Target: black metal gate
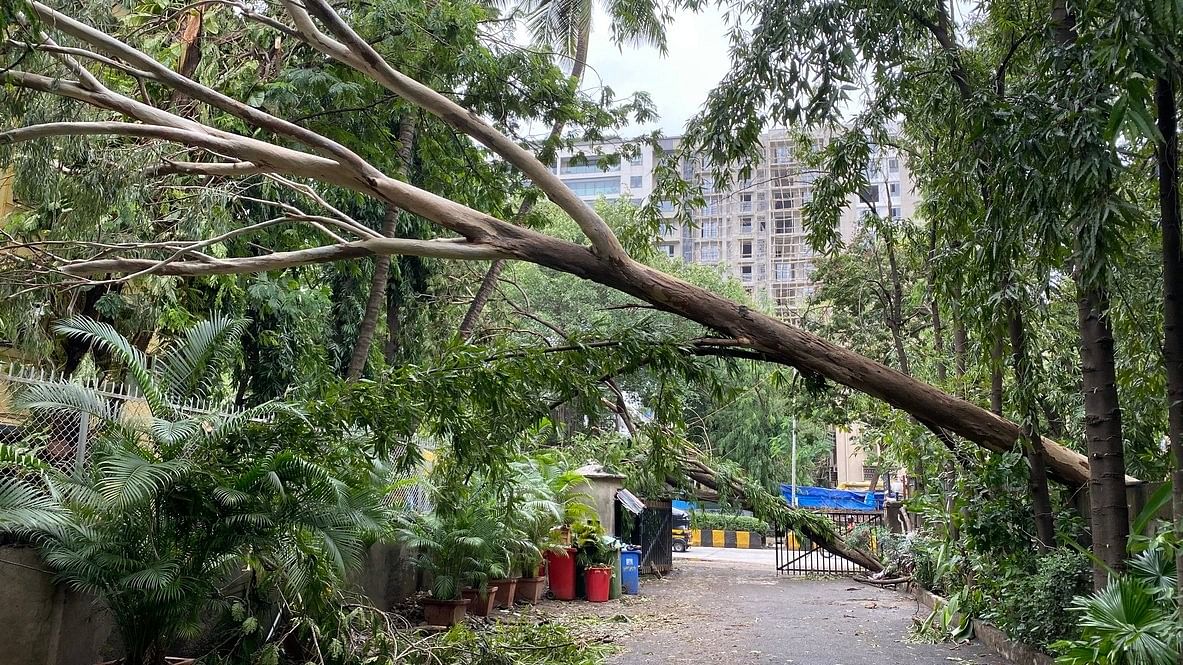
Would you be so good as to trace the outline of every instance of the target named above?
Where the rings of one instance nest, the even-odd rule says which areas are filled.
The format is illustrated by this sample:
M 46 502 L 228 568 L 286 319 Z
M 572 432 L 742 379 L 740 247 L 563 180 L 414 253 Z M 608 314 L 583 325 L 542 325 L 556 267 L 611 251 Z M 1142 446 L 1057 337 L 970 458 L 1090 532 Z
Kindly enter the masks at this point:
M 775 533 L 776 566 L 778 574 L 849 575 L 867 572 L 865 568 L 843 557 L 824 550 L 815 543 L 791 531 L 787 532 L 778 527 Z M 816 512 L 827 517 L 833 521 L 839 538 L 846 542 L 853 544 L 872 554 L 878 554 L 878 539 L 884 525 L 882 512 L 821 510 Z
M 640 515 L 634 515 L 626 510 L 617 501 L 617 537 L 631 544 L 641 548 L 640 573 L 645 574 L 665 574 L 671 571 L 673 562 L 672 545 L 672 502 L 667 500 L 654 500 L 646 499 L 644 509 Z

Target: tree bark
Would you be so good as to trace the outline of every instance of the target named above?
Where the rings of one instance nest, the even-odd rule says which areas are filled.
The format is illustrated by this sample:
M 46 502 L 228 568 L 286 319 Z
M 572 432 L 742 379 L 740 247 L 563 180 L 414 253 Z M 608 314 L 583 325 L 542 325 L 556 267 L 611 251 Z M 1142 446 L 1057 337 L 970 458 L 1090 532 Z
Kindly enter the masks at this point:
M 1084 423 L 1090 470 L 1089 488 L 1091 529 L 1094 555 L 1098 561 L 1094 563 L 1094 587 L 1099 590 L 1108 583 L 1108 570 L 1123 571 L 1129 527 L 1121 417 L 1117 390 L 1113 335 L 1108 316 L 1108 296 L 1103 288 L 1078 284 L 1078 314 L 1080 333 L 1080 352 L 1085 414 Z
M 1004 350 L 1004 342 L 1000 334 L 996 333 L 991 350 L 991 384 L 990 395 L 991 411 L 999 416 L 1003 416 L 1003 373 L 1002 358 Z
M 1163 352 L 1167 381 L 1168 403 L 1168 435 L 1173 466 L 1172 475 L 1173 484 L 1172 503 L 1175 536 L 1178 542 L 1183 542 L 1183 243 L 1181 239 L 1181 229 L 1179 195 L 1179 156 L 1176 93 L 1174 79 L 1162 78 L 1156 82 L 1157 123 L 1162 139 L 1157 151 L 1159 186 L 1159 200 L 1162 219 L 1162 244 L 1164 275 L 1164 335 Z M 1183 608 L 1183 573 L 1178 576 L 1178 603 Z M 1177 570 L 1183 571 L 1183 546 L 1177 549 Z
M 379 314 L 387 292 L 392 256 L 387 255 L 376 257 L 367 300 L 357 338 L 346 372 L 346 380 L 354 381 L 360 378 L 367 362 L 377 326 Z M 391 237 L 395 234 L 399 212 L 397 208 L 387 205 L 381 232 L 384 237 Z
M 1038 416 L 1036 408 L 1030 395 L 1034 388 L 1030 370 L 1030 359 L 1022 313 L 1018 303 L 1011 299 L 1007 304 L 1008 325 L 1011 341 L 1013 370 L 1018 387 L 1019 405 L 1023 415 L 1024 441 L 1029 468 L 1029 489 L 1032 500 L 1037 542 L 1042 549 L 1048 549 L 1055 546 L 1055 532 L 1044 446 L 1038 430 Z
M 469 339 L 478 320 L 489 300 L 495 288 L 504 265 L 504 260 L 495 260 L 491 264 L 465 314 L 458 331 L 459 336 L 465 341 Z
M 367 301 L 357 339 L 347 368 L 346 379 L 354 382 L 362 375 L 368 358 L 377 326 L 379 315 L 388 290 L 391 258 L 390 254 L 376 257 Z M 399 123 L 398 136 L 399 145 L 398 150 L 399 170 L 403 176 L 408 172 L 416 130 L 415 116 L 409 112 Z M 387 204 L 383 225 L 381 231 L 383 237 L 391 238 L 396 236 L 399 208 Z

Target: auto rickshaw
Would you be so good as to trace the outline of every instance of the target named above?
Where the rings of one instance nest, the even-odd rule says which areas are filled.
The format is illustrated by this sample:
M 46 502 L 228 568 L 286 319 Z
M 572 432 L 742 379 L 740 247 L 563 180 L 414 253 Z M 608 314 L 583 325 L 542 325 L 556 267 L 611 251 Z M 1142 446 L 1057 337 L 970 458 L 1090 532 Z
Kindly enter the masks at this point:
M 686 552 L 690 547 L 690 516 L 686 511 L 675 508 L 672 512 L 671 534 L 672 540 L 672 548 L 674 552 Z

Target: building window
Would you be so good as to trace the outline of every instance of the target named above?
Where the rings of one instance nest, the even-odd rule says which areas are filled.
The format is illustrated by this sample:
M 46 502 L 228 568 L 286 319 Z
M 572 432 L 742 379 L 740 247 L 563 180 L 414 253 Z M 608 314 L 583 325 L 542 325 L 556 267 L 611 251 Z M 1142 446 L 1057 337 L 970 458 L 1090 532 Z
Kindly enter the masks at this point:
M 890 195 L 894 198 L 898 198 L 901 190 L 900 183 L 894 182 L 889 184 L 889 189 Z
M 791 217 L 785 215 L 774 219 L 773 234 L 790 234 L 795 232 L 795 220 Z
M 590 157 L 573 157 L 562 158 L 561 172 L 565 175 L 570 175 L 619 171 L 619 163 L 605 164 L 602 168 L 599 162 L 599 158 L 594 156 Z
M 790 160 L 790 151 L 788 146 L 778 146 L 774 148 L 773 155 L 773 164 L 787 164 Z
M 672 258 L 675 254 L 674 253 L 674 246 L 671 244 L 663 244 L 659 245 L 659 249 L 667 256 Z
M 759 231 L 762 232 L 766 232 L 767 230 L 767 224 L 766 220 L 761 219 L 758 224 Z
M 584 197 L 594 197 L 602 195 L 615 195 L 620 193 L 620 177 L 613 177 L 611 178 L 598 178 L 566 181 L 566 183 L 577 196 Z
M 740 219 L 740 233 L 751 233 L 753 229 L 753 221 L 751 217 L 744 217 Z
M 894 174 L 898 174 L 900 167 L 898 158 L 890 158 L 888 161 L 888 169 L 889 173 Z
M 673 202 L 669 201 L 661 201 L 659 205 L 660 211 L 664 214 L 669 214 L 674 212 L 674 206 Z
M 869 185 L 862 190 L 862 198 L 864 202 L 873 203 L 879 203 L 879 187 L 876 185 Z
M 740 194 L 740 212 L 751 212 L 753 208 L 752 203 L 752 194 L 748 193 Z
M 877 468 L 873 467 L 874 466 L 863 465 L 862 469 L 864 481 L 873 481 L 879 475 Z
M 700 237 L 706 239 L 714 239 L 719 237 L 719 221 L 705 221 L 701 223 L 700 232 Z
M 902 216 L 902 212 L 900 207 L 892 207 L 890 213 L 892 219 L 900 219 Z
M 638 176 L 630 176 L 630 185 L 629 185 L 631 189 L 640 189 L 643 185 L 643 176 L 636 175 Z
M 740 275 L 742 283 L 750 283 L 753 277 L 752 266 L 748 265 L 740 267 Z
M 629 158 L 629 163 L 634 166 L 638 166 L 642 165 L 643 161 L 643 155 L 639 152 Z
M 777 281 L 789 281 L 790 278 L 791 264 L 784 262 L 778 262 L 774 264 L 774 279 Z
M 753 254 L 753 243 L 750 241 L 741 241 L 740 246 L 740 250 L 741 258 L 748 259 L 752 258 Z
M 710 245 L 701 247 L 700 252 L 700 259 L 704 262 L 718 262 L 720 258 L 720 249 L 718 245 Z

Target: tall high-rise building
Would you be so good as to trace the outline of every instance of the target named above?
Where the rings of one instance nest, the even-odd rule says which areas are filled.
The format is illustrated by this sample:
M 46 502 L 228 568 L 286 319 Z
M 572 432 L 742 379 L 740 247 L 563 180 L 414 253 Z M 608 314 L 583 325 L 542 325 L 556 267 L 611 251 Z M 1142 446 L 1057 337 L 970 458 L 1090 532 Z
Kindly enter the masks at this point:
M 692 262 L 716 265 L 739 280 L 750 293 L 773 304 L 780 316 L 793 317 L 814 289 L 815 254 L 808 245 L 802 222 L 802 206 L 810 200 L 815 175 L 796 158 L 799 136 L 784 130 L 772 130 L 761 136 L 762 157 L 746 180 L 735 178 L 727 189 L 715 187 L 710 176 L 710 166 L 701 158 L 687 158 L 680 166 L 684 178 L 703 182 L 705 205 L 692 213 L 693 225 L 684 225 L 674 219 L 672 203 L 662 202 L 662 210 L 670 216 L 663 228 L 657 247 L 668 255 Z M 638 155 L 604 167 L 597 156 L 616 153 L 615 144 L 586 144 L 561 154 L 554 171 L 581 197 L 591 202 L 601 197 L 632 199 L 639 204 L 653 192 L 654 150 L 646 144 Z M 867 169 L 868 188 L 848 201 L 841 217 L 840 233 L 847 242 L 855 235 L 858 221 L 872 209 L 881 216 L 910 217 L 916 207 L 913 186 L 904 161 L 894 150 L 876 148 Z M 661 139 L 661 149 L 671 152 L 680 142 L 680 137 Z M 813 137 L 818 148 L 825 144 L 825 135 Z

